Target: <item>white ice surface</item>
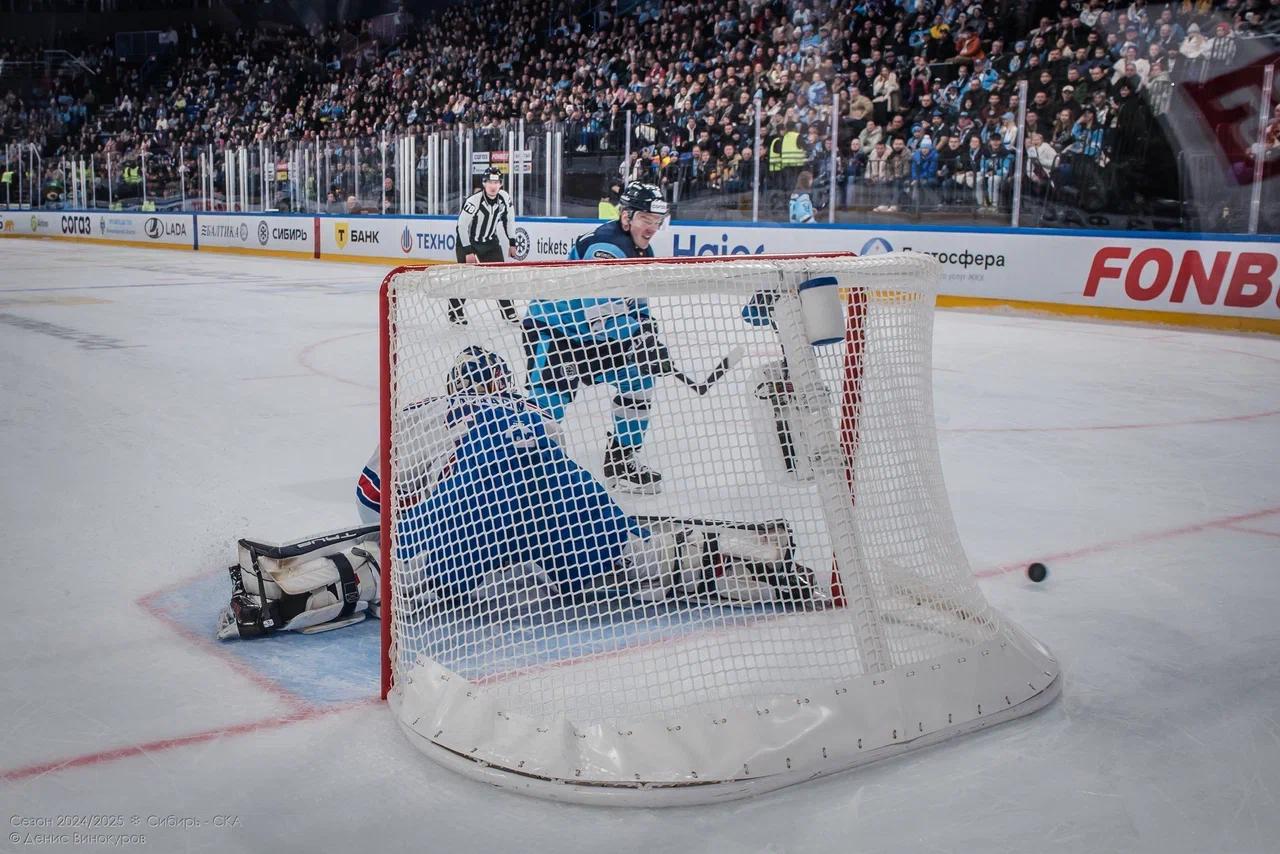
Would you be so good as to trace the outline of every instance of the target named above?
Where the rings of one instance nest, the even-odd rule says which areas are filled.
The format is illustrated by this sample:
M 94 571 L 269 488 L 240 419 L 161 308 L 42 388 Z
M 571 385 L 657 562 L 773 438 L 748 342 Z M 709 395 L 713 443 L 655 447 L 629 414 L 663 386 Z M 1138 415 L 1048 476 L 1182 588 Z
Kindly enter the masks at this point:
M 376 267 L 7 240 L 0 242 L 0 431 L 5 602 L 0 624 L 0 850 L 107 850 L 102 844 L 29 845 L 9 834 L 75 830 L 18 826 L 19 818 L 137 814 L 150 851 L 463 851 L 1275 852 L 1280 834 L 1280 340 L 998 315 L 942 312 L 936 326 L 935 383 L 944 468 L 961 534 L 987 597 L 1056 652 L 1064 667 L 1063 698 L 1041 714 L 891 762 L 733 805 L 671 811 L 611 811 L 551 804 L 486 788 L 437 767 L 409 746 L 379 702 L 311 712 L 171 628 L 137 603 L 143 596 L 226 565 L 233 536 L 254 533 L 286 539 L 351 522 L 353 478 L 376 437 Z M 1048 582 L 1033 586 L 1016 568 L 1038 558 L 1051 565 Z M 200 819 L 203 827 L 147 827 L 148 816 Z M 212 826 L 217 815 L 235 816 L 239 827 Z

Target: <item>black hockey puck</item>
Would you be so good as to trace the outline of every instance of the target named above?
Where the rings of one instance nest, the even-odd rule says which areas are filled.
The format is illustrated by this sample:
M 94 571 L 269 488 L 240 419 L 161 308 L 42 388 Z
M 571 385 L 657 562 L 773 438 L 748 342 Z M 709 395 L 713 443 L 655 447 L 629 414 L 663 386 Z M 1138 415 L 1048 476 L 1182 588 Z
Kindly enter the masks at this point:
M 1046 566 L 1042 563 L 1038 562 L 1034 562 L 1029 565 L 1026 571 L 1027 577 L 1032 581 L 1038 583 L 1044 581 L 1048 573 Z

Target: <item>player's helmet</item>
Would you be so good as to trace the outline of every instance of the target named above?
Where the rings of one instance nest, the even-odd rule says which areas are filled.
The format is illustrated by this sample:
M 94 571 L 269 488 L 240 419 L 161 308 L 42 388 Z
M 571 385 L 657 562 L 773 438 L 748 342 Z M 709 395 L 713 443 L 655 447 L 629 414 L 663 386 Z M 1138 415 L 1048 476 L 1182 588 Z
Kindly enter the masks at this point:
M 669 208 L 660 188 L 652 184 L 637 182 L 632 182 L 624 187 L 621 193 L 619 201 L 619 207 L 621 211 L 648 212 L 660 214 L 666 216 L 669 212 Z
M 480 346 L 472 345 L 459 352 L 448 375 L 447 382 L 447 390 L 449 394 L 475 393 L 499 393 L 507 390 L 510 384 L 511 374 L 508 364 L 501 356 Z
M 498 169 L 494 167 L 488 167 L 482 172 L 481 179 L 484 182 L 495 180 L 501 183 L 503 178 L 502 172 Z

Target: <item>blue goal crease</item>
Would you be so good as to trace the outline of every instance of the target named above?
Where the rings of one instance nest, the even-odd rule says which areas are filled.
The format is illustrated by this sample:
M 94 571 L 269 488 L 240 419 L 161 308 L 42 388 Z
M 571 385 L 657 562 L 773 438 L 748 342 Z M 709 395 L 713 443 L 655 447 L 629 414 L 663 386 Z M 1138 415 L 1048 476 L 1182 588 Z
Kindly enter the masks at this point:
M 534 613 L 516 620 L 471 620 L 446 626 L 437 620 L 424 619 L 417 639 L 402 641 L 405 653 L 430 652 L 439 663 L 469 679 L 490 679 L 517 672 L 676 639 L 711 628 L 720 627 L 780 611 L 769 605 L 639 605 L 619 607 L 617 598 L 608 603 L 581 603 L 567 621 L 562 609 L 549 621 Z M 287 631 L 251 640 L 216 641 L 217 616 L 229 601 L 231 585 L 225 572 L 211 573 L 155 597 L 151 603 L 165 617 L 198 637 L 205 637 L 284 690 L 316 706 L 337 705 L 378 695 L 380 660 L 380 623 L 373 617 L 351 627 L 310 635 Z
M 380 655 L 379 621 L 371 618 L 353 626 L 313 635 L 285 632 L 250 640 L 216 641 L 217 616 L 230 600 L 231 582 L 226 572 L 217 572 L 195 579 L 189 584 L 164 593 L 152 600 L 154 607 L 175 623 L 194 634 L 220 646 L 220 651 L 235 657 L 286 691 L 316 706 L 336 705 L 377 696 L 379 691 Z

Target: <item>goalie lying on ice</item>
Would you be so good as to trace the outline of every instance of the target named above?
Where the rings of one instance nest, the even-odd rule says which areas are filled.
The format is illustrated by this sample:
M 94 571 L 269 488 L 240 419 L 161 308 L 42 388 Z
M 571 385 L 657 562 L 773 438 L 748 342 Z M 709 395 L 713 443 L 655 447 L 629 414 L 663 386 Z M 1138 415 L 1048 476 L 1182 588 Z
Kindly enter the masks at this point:
M 460 353 L 447 382 L 448 396 L 417 402 L 399 415 L 396 463 L 395 559 L 405 567 L 400 577 L 418 604 L 463 600 L 499 607 L 582 593 L 623 595 L 642 603 L 682 600 L 739 602 L 806 601 L 813 598 L 813 572 L 795 561 L 792 531 L 785 521 L 747 523 L 632 516 L 615 503 L 603 484 L 562 450 L 560 423 L 512 390 L 505 360 L 484 348 L 470 347 Z M 356 495 L 366 526 L 285 544 L 240 540 L 238 564 L 230 567 L 234 594 L 219 623 L 219 638 L 254 637 L 280 630 L 323 631 L 355 623 L 378 611 L 378 515 L 382 498 L 375 454 L 360 476 Z
M 692 597 L 756 602 L 811 597 L 812 573 L 794 562 L 790 528 L 783 522 L 752 524 L 631 516 L 616 503 L 601 482 L 562 449 L 559 423 L 511 389 L 507 363 L 494 353 L 472 346 L 459 355 L 448 381 L 449 395 L 405 409 L 397 426 L 397 466 L 395 559 L 405 565 L 405 581 L 429 600 L 511 595 L 525 602 L 536 596 L 612 590 L 645 602 Z M 361 477 L 360 502 L 370 511 L 370 488 L 371 465 Z

